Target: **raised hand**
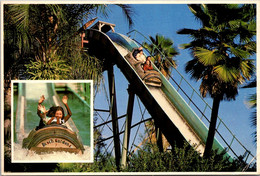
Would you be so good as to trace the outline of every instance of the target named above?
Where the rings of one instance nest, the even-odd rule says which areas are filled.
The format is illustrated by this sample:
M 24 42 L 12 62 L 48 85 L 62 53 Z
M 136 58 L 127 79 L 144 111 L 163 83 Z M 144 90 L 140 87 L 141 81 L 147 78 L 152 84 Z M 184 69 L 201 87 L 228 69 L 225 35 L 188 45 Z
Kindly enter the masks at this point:
M 38 103 L 41 104 L 45 99 L 44 95 L 42 95 L 39 100 Z
M 47 113 L 45 106 L 44 106 L 40 104 L 38 106 L 38 110 L 39 110 L 45 114 L 46 113 Z
M 68 98 L 65 94 L 62 99 L 62 102 L 65 104 L 67 104 Z

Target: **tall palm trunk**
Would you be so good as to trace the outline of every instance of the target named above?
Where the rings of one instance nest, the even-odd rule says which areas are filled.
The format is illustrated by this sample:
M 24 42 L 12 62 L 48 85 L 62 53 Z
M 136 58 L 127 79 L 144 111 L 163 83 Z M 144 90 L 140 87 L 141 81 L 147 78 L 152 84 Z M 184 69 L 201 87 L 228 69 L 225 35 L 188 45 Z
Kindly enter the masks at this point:
M 213 105 L 211 115 L 211 120 L 209 128 L 208 135 L 205 148 L 204 155 L 205 158 L 209 158 L 212 148 L 215 134 L 217 120 L 219 108 L 220 103 L 221 99 L 219 97 L 215 97 L 213 100 Z

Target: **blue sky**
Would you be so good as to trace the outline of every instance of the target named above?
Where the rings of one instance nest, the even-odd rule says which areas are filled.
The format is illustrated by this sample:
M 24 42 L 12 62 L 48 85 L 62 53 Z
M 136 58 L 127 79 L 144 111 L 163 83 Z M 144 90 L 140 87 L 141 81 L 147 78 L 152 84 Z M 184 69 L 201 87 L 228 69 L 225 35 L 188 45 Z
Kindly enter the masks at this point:
M 187 4 L 132 4 L 134 12 L 134 28 L 144 34 L 148 37 L 150 35 L 154 37 L 157 33 L 166 36 L 164 37 L 171 38 L 174 42 L 174 46 L 179 47 L 179 45 L 191 41 L 189 37 L 184 35 L 180 35 L 176 33 L 179 29 L 185 28 L 198 29 L 200 25 L 199 21 L 195 20 L 194 16 L 189 10 Z M 220 105 L 219 115 L 232 131 L 245 146 L 255 154 L 256 148 L 251 141 L 253 140 L 252 135 L 253 129 L 250 124 L 250 118 L 252 111 L 246 104 L 248 95 L 254 93 L 256 89 L 240 89 L 235 101 L 222 101 Z M 111 11 L 108 18 L 99 16 L 98 20 L 116 24 L 115 31 L 125 35 L 129 32 L 129 28 L 120 8 L 112 5 L 110 5 Z M 127 83 L 125 79 L 121 74 L 120 71 L 115 69 L 115 73 L 119 75 L 116 79 L 116 83 L 120 82 L 121 89 L 117 90 L 117 101 L 120 102 L 119 109 L 119 114 L 127 109 L 125 102 L 127 103 L 126 94 Z M 195 89 L 198 91 L 199 84 L 190 79 L 189 75 L 184 72 L 185 63 L 191 59 L 191 56 L 188 50 L 177 49 L 181 53 L 176 58 L 178 65 L 178 69 Z M 206 100 L 211 107 L 212 103 L 211 98 L 206 98 Z

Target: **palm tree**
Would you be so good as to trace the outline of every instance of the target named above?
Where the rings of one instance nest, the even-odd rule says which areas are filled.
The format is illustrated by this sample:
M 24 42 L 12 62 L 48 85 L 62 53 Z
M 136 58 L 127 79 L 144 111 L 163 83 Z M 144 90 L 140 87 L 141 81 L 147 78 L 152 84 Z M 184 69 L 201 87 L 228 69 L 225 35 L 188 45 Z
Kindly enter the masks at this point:
M 153 57 L 154 61 L 156 65 L 164 75 L 168 78 L 171 72 L 171 68 L 174 67 L 175 69 L 177 65 L 175 60 L 172 58 L 179 54 L 177 50 L 173 45 L 174 44 L 172 40 L 168 38 L 166 38 L 162 35 L 158 34 L 157 33 L 155 38 L 154 38 L 151 36 L 149 36 L 150 39 L 152 43 L 150 44 L 144 42 L 143 45 L 151 54 Z
M 201 23 L 202 27 L 199 29 L 182 29 L 176 33 L 190 35 L 193 39 L 190 43 L 181 45 L 185 49 L 190 49 L 193 55 L 193 59 L 187 62 L 185 69 L 187 73 L 190 73 L 191 77 L 197 81 L 201 80 L 200 93 L 204 97 L 209 94 L 213 101 L 210 124 L 204 154 L 205 157 L 209 157 L 212 149 L 220 101 L 225 100 L 235 100 L 235 98 L 238 93 L 238 88 L 245 80 L 249 80 L 255 71 L 255 67 L 253 61 L 250 57 L 255 54 L 256 42 L 253 40 L 256 34 L 255 5 L 238 5 L 234 4 L 209 5 L 189 5 L 190 10 Z

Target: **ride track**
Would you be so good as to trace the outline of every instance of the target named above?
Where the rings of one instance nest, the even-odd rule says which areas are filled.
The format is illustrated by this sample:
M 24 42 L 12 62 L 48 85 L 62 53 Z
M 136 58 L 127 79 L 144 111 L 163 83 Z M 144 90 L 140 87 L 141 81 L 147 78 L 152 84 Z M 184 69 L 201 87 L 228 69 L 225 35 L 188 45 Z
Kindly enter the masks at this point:
M 110 113 L 112 117 L 112 120 L 96 126 L 95 128 L 104 125 L 108 123 L 112 123 L 112 127 L 113 135 L 106 139 L 113 138 L 114 140 L 114 146 L 116 162 L 117 166 L 126 164 L 126 159 L 129 146 L 129 139 L 132 126 L 131 126 L 134 96 L 137 95 L 140 99 L 154 120 L 156 128 L 157 126 L 165 136 L 169 143 L 173 146 L 176 144 L 182 146 L 185 139 L 192 146 L 196 145 L 195 149 L 203 154 L 205 147 L 206 140 L 208 132 L 208 128 L 196 114 L 191 107 L 182 97 L 169 81 L 161 73 L 162 85 L 160 88 L 146 85 L 142 79 L 138 75 L 135 69 L 128 61 L 125 56 L 135 48 L 140 47 L 135 41 L 121 34 L 113 32 L 107 32 L 112 28 L 109 28 L 110 23 L 99 22 L 90 29 L 86 30 L 86 35 L 88 42 L 87 47 L 90 54 L 95 56 L 101 60 L 104 64 L 103 71 L 107 70 L 108 74 L 109 89 L 110 95 Z M 124 132 L 119 132 L 119 127 L 118 122 L 116 96 L 115 77 L 113 67 L 116 64 L 130 84 L 128 90 L 129 95 L 123 143 L 122 146 L 122 156 L 121 158 L 120 135 Z M 237 158 L 242 155 L 234 151 L 231 145 L 234 139 L 238 140 L 234 137 L 229 145 L 218 131 L 216 132 L 221 137 L 228 149 L 233 154 L 227 153 L 226 156 L 231 156 L 229 160 L 233 160 L 233 156 Z M 213 145 L 213 149 L 219 149 L 219 153 L 225 149 L 215 137 Z M 255 160 L 255 157 L 239 142 L 247 154 L 246 161 L 250 155 Z M 101 26 L 102 23 L 105 28 L 103 31 Z M 155 70 L 159 71 L 154 65 Z

